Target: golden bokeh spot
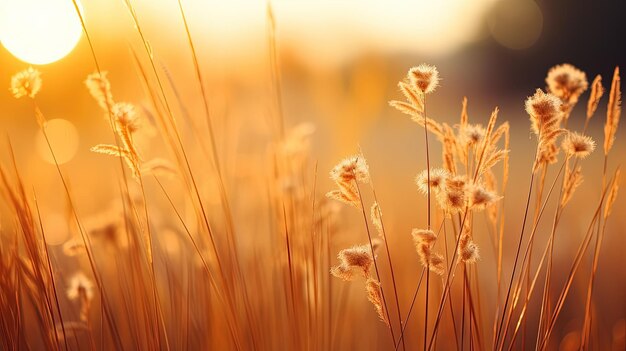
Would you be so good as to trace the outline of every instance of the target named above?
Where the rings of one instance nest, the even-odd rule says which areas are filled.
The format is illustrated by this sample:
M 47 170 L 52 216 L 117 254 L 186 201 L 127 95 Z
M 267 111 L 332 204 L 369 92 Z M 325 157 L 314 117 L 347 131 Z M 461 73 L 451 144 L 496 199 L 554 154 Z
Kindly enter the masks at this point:
M 75 156 L 79 145 L 79 136 L 76 127 L 69 121 L 62 119 L 53 119 L 46 122 L 45 129 L 58 163 L 61 164 L 68 162 Z M 35 137 L 36 148 L 39 155 L 48 163 L 54 164 L 54 159 L 41 129 Z
M 490 14 L 488 21 L 489 29 L 493 38 L 501 45 L 510 49 L 519 50 L 526 49 L 534 45 L 539 38 L 543 28 L 543 15 L 540 8 L 534 1 L 528 0 L 505 0 L 497 3 Z
M 54 214 L 50 214 L 45 216 L 43 220 L 44 230 L 45 239 L 47 244 L 52 245 L 60 245 L 69 239 L 70 232 L 68 226 L 68 221 L 66 217 L 61 214 L 56 213 Z

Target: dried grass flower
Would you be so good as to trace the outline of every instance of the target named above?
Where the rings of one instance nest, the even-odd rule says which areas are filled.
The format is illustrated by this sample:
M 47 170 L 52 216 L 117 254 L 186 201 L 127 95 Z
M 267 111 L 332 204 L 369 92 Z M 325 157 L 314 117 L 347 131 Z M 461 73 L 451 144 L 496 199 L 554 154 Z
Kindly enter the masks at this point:
M 373 259 L 369 245 L 362 245 L 358 246 L 355 246 L 351 248 L 343 250 L 340 252 L 338 257 L 342 263 L 346 264 L 347 266 L 359 268 L 365 272 L 369 272 L 369 269 L 373 262 Z
M 563 64 L 552 67 L 547 75 L 546 80 L 550 93 L 559 98 L 566 104 L 570 106 L 576 103 L 581 94 L 588 88 L 588 81 L 585 73 L 570 64 Z
M 111 91 L 111 85 L 107 77 L 108 72 L 104 71 L 99 73 L 97 72 L 90 74 L 85 81 L 85 84 L 93 98 L 94 98 L 102 109 L 108 113 L 112 108 L 114 104 L 113 97 Z
M 139 129 L 140 125 L 135 106 L 133 104 L 122 102 L 114 102 L 111 91 L 111 86 L 105 71 L 101 73 L 94 73 L 88 76 L 85 83 L 90 93 L 98 103 L 101 108 L 106 111 L 112 120 L 114 132 L 118 135 L 121 142 L 119 145 L 99 144 L 91 148 L 91 151 L 112 156 L 122 157 L 130 169 L 134 178 L 139 179 L 141 175 L 141 168 L 142 160 L 136 147 L 133 138 L 133 134 Z
M 563 116 L 561 99 L 551 94 L 544 93 L 541 89 L 537 89 L 535 94 L 527 99 L 525 103 L 527 112 L 530 117 L 532 130 L 538 137 L 537 155 L 533 167 L 533 173 L 541 166 L 556 160 L 556 155 L 559 149 L 554 145 L 558 137 L 566 131 L 560 128 L 560 123 Z
M 360 182 L 365 183 L 369 182 L 369 171 L 365 158 L 359 155 L 354 155 L 343 160 L 330 171 L 330 177 L 336 184 L 338 189 L 330 191 L 325 195 L 329 198 L 337 200 L 358 208 L 360 201 L 356 182 Z
M 459 130 L 460 138 L 463 144 L 467 146 L 475 146 L 479 144 L 483 139 L 486 133 L 485 129 L 482 125 L 478 124 L 475 125 L 471 124 L 467 124 L 461 126 Z
M 532 129 L 535 134 L 540 135 L 545 131 L 553 128 L 557 126 L 561 117 L 561 109 L 562 103 L 559 98 L 551 94 L 545 93 L 541 89 L 537 89 L 534 95 L 530 97 L 528 97 L 525 103 L 526 111 L 530 116 Z
M 445 271 L 443 255 L 433 252 L 433 246 L 437 237 L 435 233 L 431 230 L 425 229 L 413 229 L 411 234 L 412 234 L 413 241 L 419 258 L 422 265 L 429 268 L 433 272 L 441 276 Z
M 340 264 L 331 269 L 331 274 L 344 280 L 353 280 L 355 270 L 361 273 L 363 277 L 369 277 L 371 268 L 374 262 L 370 245 L 361 245 L 359 246 L 354 246 L 350 248 L 341 250 L 337 256 L 340 262 Z
M 371 218 L 372 222 L 376 229 L 379 235 L 379 236 L 383 237 L 384 235 L 382 220 L 382 213 L 379 205 L 378 202 L 374 202 L 371 207 Z
M 357 208 L 359 207 L 359 202 L 358 195 L 355 188 L 352 186 L 348 187 L 343 187 L 339 190 L 333 190 L 326 193 L 326 197 L 330 199 L 336 200 Z
M 422 171 L 416 178 L 415 181 L 421 193 L 426 194 L 430 191 L 437 192 L 435 193 L 442 191 L 445 185 L 446 179 L 451 175 L 447 170 L 438 168 L 434 168 L 430 170 L 430 184 L 428 181 L 428 171 L 426 170 Z
M 122 102 L 117 102 L 111 107 L 111 111 L 114 119 L 119 128 L 127 131 L 132 134 L 138 130 L 139 126 L 139 122 L 135 106 L 133 104 Z
M 337 183 L 349 183 L 355 181 L 366 183 L 369 181 L 369 170 L 365 158 L 359 155 L 355 155 L 346 158 L 343 160 L 332 169 L 330 173 L 330 178 Z
M 368 300 L 372 303 L 381 321 L 388 325 L 390 324 L 387 318 L 383 300 L 382 290 L 379 282 L 373 278 L 369 278 L 366 282 L 366 288 Z
M 604 149 L 605 155 L 609 153 L 614 143 L 618 127 L 621 114 L 621 79 L 619 73 L 619 67 L 616 67 L 613 76 L 607 109 L 607 116 L 604 128 L 605 139 L 604 142 Z
M 597 75 L 594 80 L 592 84 L 591 91 L 588 102 L 587 109 L 587 119 L 590 119 L 594 114 L 597 109 L 600 100 L 604 93 L 604 88 L 602 84 L 602 79 L 600 75 Z
M 93 284 L 90 279 L 85 276 L 82 272 L 78 272 L 72 276 L 69 282 L 67 290 L 67 294 L 68 298 L 72 300 L 81 299 L 91 300 L 94 294 L 93 289 Z
M 454 176 L 456 177 L 447 178 L 445 182 L 444 190 L 437 195 L 437 197 L 440 207 L 448 213 L 456 213 L 463 210 L 466 204 L 466 182 L 464 176 Z
M 479 258 L 479 250 L 477 245 L 472 241 L 471 236 L 467 233 L 463 233 L 460 239 L 458 253 L 460 260 L 465 263 L 475 263 Z
M 42 84 L 41 73 L 37 70 L 32 67 L 28 67 L 28 68 L 13 75 L 11 79 L 11 85 L 10 90 L 15 98 L 20 98 L 26 96 L 30 98 L 34 98 L 41 88 Z
M 351 267 L 348 267 L 340 264 L 331 268 L 330 273 L 334 276 L 345 281 L 352 281 L 354 278 L 354 272 Z
M 595 143 L 591 137 L 587 136 L 574 132 L 569 132 L 563 141 L 562 146 L 566 154 L 570 157 L 584 158 L 588 156 L 595 148 Z
M 422 64 L 418 66 L 411 68 L 408 73 L 408 78 L 412 86 L 418 91 L 424 94 L 432 93 L 436 88 L 439 84 L 439 74 L 437 68 L 434 66 L 426 64 Z
M 484 186 L 479 184 L 473 184 L 467 187 L 467 196 L 469 203 L 469 207 L 473 210 L 481 210 L 488 206 L 490 206 L 501 198 L 494 192 L 488 189 Z
M 415 245 L 416 247 L 419 245 L 425 244 L 429 245 L 429 246 L 433 244 L 437 238 L 436 234 L 432 230 L 426 229 L 415 229 L 417 228 L 413 229 L 411 234 Z

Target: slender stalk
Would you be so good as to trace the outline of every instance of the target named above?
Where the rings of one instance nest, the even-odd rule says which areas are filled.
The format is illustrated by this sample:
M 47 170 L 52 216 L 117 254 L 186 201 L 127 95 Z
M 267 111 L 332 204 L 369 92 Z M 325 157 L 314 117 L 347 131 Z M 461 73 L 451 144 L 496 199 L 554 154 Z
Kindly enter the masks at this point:
M 424 131 L 426 154 L 427 180 L 427 229 L 430 230 L 431 228 L 431 208 L 430 165 L 429 147 L 428 136 L 427 122 L 426 107 L 426 95 L 427 94 L 423 93 L 423 103 L 424 125 Z M 430 270 L 430 261 L 427 261 L 426 272 L 426 282 L 425 303 L 424 326 L 424 332 L 423 349 L 426 350 L 426 346 L 428 333 L 428 323 L 429 301 L 429 292 Z
M 500 340 L 500 332 L 503 326 L 504 320 L 510 297 L 510 293 L 512 286 L 516 270 L 520 252 L 524 236 L 524 231 L 526 223 L 532 192 L 534 181 L 535 171 L 531 172 L 530 183 L 528 191 L 527 199 L 521 228 L 514 261 L 513 268 L 508 286 L 504 305 L 502 309 L 502 317 L 500 321 L 498 329 L 497 329 L 494 347 L 497 346 Z
M 543 316 L 550 314 L 550 291 L 554 246 L 554 242 L 556 239 L 556 235 L 557 227 L 560 221 L 564 206 L 561 203 L 565 183 L 570 175 L 566 174 L 563 179 L 562 185 L 561 186 L 553 220 L 552 228 L 549 237 L 549 248 L 547 265 L 546 269 L 545 282 L 543 287 L 543 291 L 539 321 L 538 331 L 538 335 L 541 334 L 544 323 Z M 569 158 L 567 158 L 564 163 L 569 166 Z
M 385 229 L 383 216 L 381 212 L 380 217 L 384 245 L 385 247 L 392 280 L 394 297 L 397 311 L 398 321 L 400 328 L 402 328 L 401 310 L 400 309 L 399 300 L 397 291 L 397 287 L 394 270 L 390 253 L 387 237 Z M 379 203 L 374 189 L 373 182 L 370 174 L 370 182 L 371 188 L 375 202 Z M 405 339 L 401 338 L 402 345 L 404 350 L 406 350 Z
M 588 349 L 588 346 L 592 321 L 591 309 L 593 290 L 594 282 L 597 270 L 599 259 L 599 255 L 605 231 L 607 220 L 606 222 L 606 216 L 604 222 L 602 225 L 602 230 L 598 229 L 598 233 L 596 237 L 591 275 L 589 279 L 586 301 L 584 323 L 581 335 L 581 348 Z M 608 161 L 608 155 L 605 154 L 603 165 L 602 186 L 602 192 L 604 192 L 606 188 L 606 177 Z M 599 228 L 603 217 L 599 217 L 598 222 L 598 226 Z M 601 202 L 600 206 L 602 206 Z
M 509 311 L 503 310 L 502 312 L 506 315 L 508 313 L 502 334 L 502 347 L 504 347 L 504 341 L 505 341 L 508 329 L 508 325 L 513 312 L 517 304 L 518 299 L 520 295 L 526 270 L 530 269 L 530 262 L 529 257 L 531 249 L 530 244 L 526 248 L 521 264 L 522 270 L 517 282 L 513 294 L 514 297 L 512 306 Z M 543 215 L 558 180 L 564 168 L 565 163 L 564 161 L 551 185 L 545 200 L 543 202 L 536 222 L 533 226 L 530 235 L 529 241 L 534 239 L 538 229 L 538 224 Z M 540 270 L 543 264 L 539 264 L 538 270 Z
M 587 230 L 585 237 L 580 245 L 569 273 L 567 281 L 560 294 L 546 329 L 545 335 L 539 344 L 538 350 L 543 350 L 545 347 L 549 339 L 554 326 L 562 308 L 565 300 L 568 294 L 575 275 L 579 267 L 583 257 L 591 241 L 593 230 L 593 226 L 595 225 L 600 213 L 602 207 L 600 203 L 596 209 Z M 606 190 L 602 195 L 600 202 L 604 201 Z
M 374 253 L 374 249 L 371 234 L 363 201 L 358 181 L 354 180 L 356 187 L 364 222 L 365 224 L 367 234 L 373 261 L 378 282 L 380 283 L 380 275 L 376 258 L 376 256 Z M 390 321 L 389 312 L 387 305 L 385 296 L 382 284 L 380 284 L 381 294 L 386 315 L 387 320 L 389 325 L 389 328 L 393 343 L 393 345 L 396 345 L 396 340 L 392 325 Z

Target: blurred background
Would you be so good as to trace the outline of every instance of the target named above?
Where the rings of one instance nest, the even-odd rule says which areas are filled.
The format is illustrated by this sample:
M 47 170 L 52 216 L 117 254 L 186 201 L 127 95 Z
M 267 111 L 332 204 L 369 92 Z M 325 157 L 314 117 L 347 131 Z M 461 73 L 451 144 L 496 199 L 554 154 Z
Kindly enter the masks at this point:
M 424 201 L 414 185 L 414 176 L 425 168 L 421 128 L 388 105 L 388 101 L 402 97 L 396 85 L 410 67 L 424 62 L 438 66 L 442 85 L 428 99 L 429 117 L 453 125 L 459 118 L 463 96 L 468 98 L 470 122 L 486 124 L 493 107 L 500 107 L 500 120 L 512 123 L 511 178 L 505 204 L 507 211 L 522 211 L 536 142 L 530 131 L 523 101 L 538 88 L 544 88 L 547 71 L 554 65 L 569 62 L 585 72 L 590 82 L 599 73 L 608 92 L 614 66 L 626 67 L 626 48 L 623 41 L 625 4 L 619 0 L 594 1 L 574 0 L 534 1 L 530 0 L 304 1 L 273 0 L 284 122 L 287 129 L 306 122 L 315 126 L 310 157 L 318 165 L 318 191 L 322 194 L 333 187 L 325 175 L 336 162 L 361 148 L 368 161 L 390 233 L 392 251 L 410 243 L 410 229 L 424 224 Z M 114 159 L 89 152 L 91 145 L 112 141 L 112 135 L 103 114 L 84 86 L 85 77 L 96 70 L 91 50 L 70 0 L 2 0 L 0 10 L 0 87 L 0 132 L 3 146 L 10 140 L 26 184 L 32 184 L 39 195 L 45 222 L 62 222 L 65 211 L 59 178 L 51 175 L 55 170 L 38 128 L 31 101 L 14 99 L 8 89 L 12 74 L 32 65 L 42 72 L 43 86 L 36 100 L 48 120 L 57 119 L 50 134 L 83 216 L 98 213 L 117 195 L 119 169 Z M 229 179 L 227 187 L 234 197 L 251 189 L 249 180 L 257 167 L 263 167 L 262 151 L 267 149 L 273 108 L 267 5 L 264 1 L 226 1 L 182 0 L 205 82 L 211 112 L 217 122 L 216 139 Z M 177 2 L 173 0 L 132 0 L 167 91 L 177 97 L 173 104 L 194 163 L 203 163 L 202 148 L 208 145 L 202 102 Z M 151 105 L 137 62 L 147 65 L 147 55 L 123 1 L 89 0 L 80 5 L 100 68 L 109 72 L 114 98 L 144 106 Z M 600 308 L 601 322 L 609 335 L 623 320 L 626 299 L 622 257 L 626 253 L 624 236 L 626 201 L 619 198 L 609 225 L 600 266 L 616 265 L 599 271 L 596 298 L 612 302 Z M 560 228 L 556 268 L 566 270 L 591 215 L 587 204 L 597 200 L 602 164 L 601 151 L 583 162 L 585 181 L 573 199 L 583 215 L 572 208 Z M 602 144 L 607 94 L 590 126 L 589 134 Z M 587 92 L 569 119 L 571 128 L 583 129 Z M 149 133 L 138 141 L 146 154 L 159 155 L 159 141 Z M 615 167 L 623 161 L 626 148 L 621 130 L 610 160 Z M 398 275 L 411 280 L 419 265 L 412 255 Z M 358 242 L 353 235 L 338 237 L 337 248 Z M 243 218 L 251 210 L 235 200 L 235 212 Z M 509 221 L 512 237 L 521 222 L 518 217 Z M 53 240 L 57 245 L 67 239 L 62 229 Z M 10 160 L 7 146 L 2 147 L 2 162 Z M 440 148 L 437 144 L 432 151 L 439 165 Z M 584 296 L 572 295 L 572 304 L 581 303 Z M 242 229 L 244 237 L 255 227 L 252 223 Z M 477 241 L 489 248 L 488 236 Z M 407 291 L 401 299 L 407 304 L 411 291 Z M 512 254 L 514 239 L 504 251 Z M 559 335 L 568 333 L 566 322 Z M 148 107 L 144 117 L 151 119 Z M 493 258 L 485 253 L 487 263 Z

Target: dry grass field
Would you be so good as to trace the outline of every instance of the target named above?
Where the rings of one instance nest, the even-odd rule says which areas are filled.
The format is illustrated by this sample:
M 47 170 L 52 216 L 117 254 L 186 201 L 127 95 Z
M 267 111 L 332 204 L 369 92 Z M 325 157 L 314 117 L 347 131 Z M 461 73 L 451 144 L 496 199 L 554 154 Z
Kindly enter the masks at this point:
M 482 48 L 463 51 L 470 41 L 481 43 L 482 37 L 413 38 L 433 51 L 398 54 L 398 47 L 411 44 L 411 26 L 398 26 L 406 35 L 391 41 L 392 21 L 403 12 L 378 6 L 335 9 L 328 4 L 261 3 L 252 10 L 234 6 L 230 17 L 202 14 L 222 5 L 181 0 L 158 2 L 123 0 L 112 2 L 67 0 L 59 13 L 28 10 L 34 29 L 39 22 L 65 15 L 78 32 L 66 53 L 57 54 L 51 33 L 46 51 L 6 28 L 23 25 L 0 15 L 0 40 L 6 49 L 0 53 L 0 127 L 0 350 L 624 350 L 626 346 L 626 237 L 620 170 L 626 149 L 619 126 L 622 107 L 620 62 L 598 54 L 599 72 L 584 70 L 567 58 L 524 72 L 480 62 Z M 360 15 L 380 16 L 385 29 L 370 22 L 371 46 L 363 49 L 347 27 L 332 25 L 306 36 L 307 17 L 348 18 L 351 10 Z M 525 50 L 535 39 L 501 33 L 492 27 L 492 37 L 509 50 Z M 507 9 L 493 1 L 480 1 L 462 28 Z M 534 10 L 501 0 L 532 24 Z M 433 22 L 443 9 L 423 3 Z M 43 6 L 40 0 L 23 2 Z

